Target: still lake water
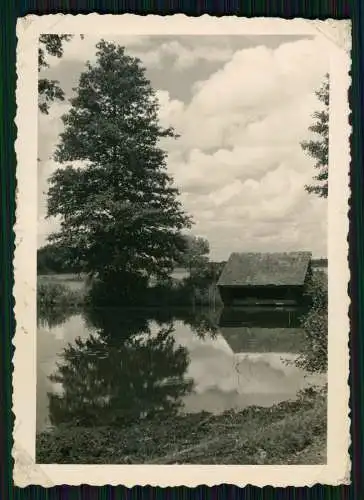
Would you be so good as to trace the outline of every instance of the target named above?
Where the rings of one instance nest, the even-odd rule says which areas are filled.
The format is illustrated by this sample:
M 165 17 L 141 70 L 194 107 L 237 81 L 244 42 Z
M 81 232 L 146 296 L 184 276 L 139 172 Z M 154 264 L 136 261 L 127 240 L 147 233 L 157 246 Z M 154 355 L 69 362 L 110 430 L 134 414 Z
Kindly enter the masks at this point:
M 325 375 L 309 375 L 292 364 L 304 341 L 297 311 L 252 311 L 233 309 L 191 311 L 187 310 L 169 311 L 117 309 L 90 310 L 82 313 L 51 312 L 38 320 L 37 355 L 37 431 L 68 422 L 88 425 L 115 424 L 126 419 L 133 421 L 163 412 L 191 413 L 204 411 L 218 413 L 233 409 L 240 410 L 252 405 L 269 406 L 295 397 L 297 392 L 311 385 L 320 385 L 326 382 Z

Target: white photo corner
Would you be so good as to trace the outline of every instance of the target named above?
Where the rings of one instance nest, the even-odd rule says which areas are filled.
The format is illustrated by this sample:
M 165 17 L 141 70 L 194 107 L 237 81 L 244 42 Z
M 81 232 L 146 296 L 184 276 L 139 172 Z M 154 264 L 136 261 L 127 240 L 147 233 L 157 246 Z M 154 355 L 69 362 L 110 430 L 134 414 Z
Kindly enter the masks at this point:
M 16 330 L 13 342 L 14 481 L 17 486 L 92 485 L 211 486 L 220 484 L 290 486 L 337 485 L 350 483 L 349 332 L 348 259 L 350 139 L 349 110 L 351 22 L 201 16 L 55 15 L 22 17 L 17 24 L 16 204 L 14 286 Z

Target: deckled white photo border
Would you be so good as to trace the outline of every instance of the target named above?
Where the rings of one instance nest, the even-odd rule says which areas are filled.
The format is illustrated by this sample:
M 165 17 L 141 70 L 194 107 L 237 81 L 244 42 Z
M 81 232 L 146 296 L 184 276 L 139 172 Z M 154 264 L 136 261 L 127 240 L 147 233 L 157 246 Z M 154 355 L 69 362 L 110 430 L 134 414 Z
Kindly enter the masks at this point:
M 318 483 L 334 485 L 349 483 L 351 466 L 348 451 L 350 440 L 349 398 L 348 376 L 349 372 L 349 324 L 348 311 L 350 300 L 347 293 L 349 278 L 347 237 L 348 233 L 350 138 L 348 91 L 349 85 L 351 34 L 349 21 L 309 21 L 302 19 L 287 20 L 264 18 L 245 19 L 234 17 L 215 18 L 205 15 L 198 18 L 190 18 L 184 15 L 165 16 L 103 15 L 94 14 L 77 16 L 59 14 L 44 16 L 28 16 L 18 20 L 16 114 L 17 138 L 16 142 L 17 170 L 16 246 L 14 261 L 15 283 L 14 287 L 16 328 L 13 382 L 14 442 L 14 482 L 19 487 L 36 484 L 48 487 L 61 484 L 120 485 L 187 486 L 228 484 L 266 486 L 310 486 Z M 330 58 L 330 139 L 328 217 L 329 331 L 328 406 L 328 465 L 306 466 L 277 466 L 117 465 L 35 465 L 36 405 L 36 260 L 37 238 L 37 116 L 38 38 L 41 33 L 66 33 L 99 35 L 106 38 L 113 35 L 242 34 L 254 35 L 273 34 L 309 34 L 318 36 L 322 49 L 327 51 Z

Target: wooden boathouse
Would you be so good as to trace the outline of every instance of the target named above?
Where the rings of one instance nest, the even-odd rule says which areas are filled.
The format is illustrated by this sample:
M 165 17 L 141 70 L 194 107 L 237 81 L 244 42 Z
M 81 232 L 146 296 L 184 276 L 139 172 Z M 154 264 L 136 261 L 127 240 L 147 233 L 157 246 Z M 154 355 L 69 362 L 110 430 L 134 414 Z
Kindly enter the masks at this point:
M 221 274 L 217 284 L 224 305 L 229 306 L 293 306 L 300 305 L 306 284 L 311 274 L 311 260 L 312 256 L 310 252 L 291 252 L 289 253 L 232 253 Z

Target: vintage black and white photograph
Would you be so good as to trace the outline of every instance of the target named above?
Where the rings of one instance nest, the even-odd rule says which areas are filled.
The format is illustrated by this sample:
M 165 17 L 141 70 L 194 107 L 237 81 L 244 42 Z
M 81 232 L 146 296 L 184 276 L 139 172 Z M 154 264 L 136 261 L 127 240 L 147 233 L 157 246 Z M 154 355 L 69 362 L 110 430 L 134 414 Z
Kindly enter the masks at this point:
M 346 88 L 341 94 L 326 44 L 336 45 L 317 29 L 300 33 L 288 30 L 239 32 L 145 33 L 60 31 L 60 22 L 56 32 L 38 31 L 35 48 L 36 60 L 33 136 L 33 180 L 20 186 L 24 191 L 36 188 L 23 204 L 24 221 L 36 215 L 29 241 L 35 247 L 17 255 L 30 261 L 34 302 L 31 306 L 34 323 L 33 354 L 34 461 L 50 479 L 49 467 L 99 465 L 144 465 L 263 466 L 320 466 L 323 471 L 330 463 L 330 410 L 340 419 L 331 425 L 347 455 L 348 427 L 338 428 L 348 417 L 347 394 L 327 396 L 347 383 L 347 282 L 330 277 L 346 275 L 346 185 L 337 204 L 341 219 L 334 214 L 329 225 L 331 199 L 346 179 L 349 165 L 334 163 L 335 146 L 345 153 L 348 125 L 343 122 L 343 138 L 332 130 L 332 88 L 339 95 L 337 116 L 343 121 Z M 332 383 L 329 370 L 335 340 L 343 368 L 332 367 L 341 381 Z M 340 303 L 344 318 L 332 320 L 329 280 L 336 280 L 333 304 Z M 331 167 L 343 171 L 331 190 Z M 339 464 L 337 480 L 345 481 L 345 472 Z M 342 66 L 342 79 L 346 84 L 348 67 Z M 23 277 L 18 275 L 19 294 Z M 25 415 L 16 422 L 20 428 Z

